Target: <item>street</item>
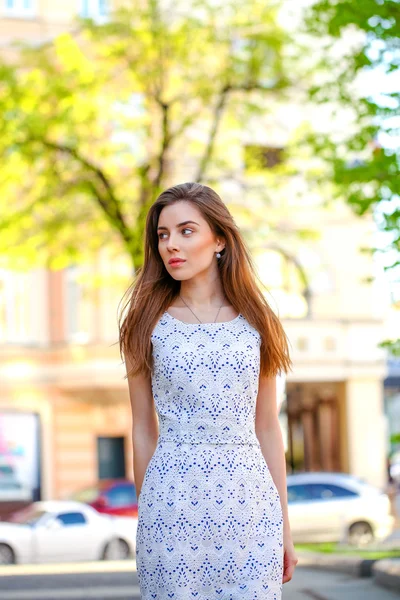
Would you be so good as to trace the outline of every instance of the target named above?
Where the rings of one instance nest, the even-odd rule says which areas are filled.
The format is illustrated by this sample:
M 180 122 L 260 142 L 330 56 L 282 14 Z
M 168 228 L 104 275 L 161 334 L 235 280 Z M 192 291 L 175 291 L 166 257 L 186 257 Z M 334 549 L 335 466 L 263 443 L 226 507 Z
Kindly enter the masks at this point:
M 140 600 L 134 561 L 114 564 L 96 563 L 77 565 L 34 567 L 21 569 L 17 567 L 0 569 L 0 600 Z M 378 600 L 399 600 L 400 594 L 373 585 L 370 579 L 356 579 L 347 575 L 323 572 L 299 567 L 293 580 L 284 586 L 283 600 Z

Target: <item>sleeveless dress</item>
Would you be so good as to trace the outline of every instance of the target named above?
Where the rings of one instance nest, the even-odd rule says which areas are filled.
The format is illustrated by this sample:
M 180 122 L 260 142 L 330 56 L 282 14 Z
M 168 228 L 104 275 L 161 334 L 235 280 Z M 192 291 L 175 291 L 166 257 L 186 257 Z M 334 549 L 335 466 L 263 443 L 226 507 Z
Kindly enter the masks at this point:
M 185 323 L 165 312 L 156 324 L 151 337 L 154 361 L 152 377 L 152 390 L 159 422 L 159 436 L 156 449 L 147 467 L 139 499 L 136 558 L 142 600 L 280 600 L 282 592 L 283 550 L 283 519 L 279 495 L 264 458 L 255 431 L 255 412 L 260 364 L 260 335 L 241 314 L 231 321 L 218 323 Z

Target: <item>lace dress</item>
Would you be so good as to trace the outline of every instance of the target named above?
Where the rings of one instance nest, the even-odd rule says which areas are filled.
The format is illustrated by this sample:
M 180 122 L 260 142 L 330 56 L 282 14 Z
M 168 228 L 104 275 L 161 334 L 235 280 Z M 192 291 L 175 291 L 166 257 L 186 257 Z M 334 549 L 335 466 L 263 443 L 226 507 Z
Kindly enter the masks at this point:
M 159 320 L 152 334 L 154 369 L 152 376 L 153 395 L 159 421 L 159 437 L 156 449 L 147 467 L 139 499 L 136 558 L 142 600 L 280 600 L 282 591 L 283 545 L 282 538 L 283 520 L 279 496 L 262 453 L 255 432 L 255 411 L 260 363 L 260 335 L 241 314 L 229 322 L 195 324 L 182 322 L 166 312 Z

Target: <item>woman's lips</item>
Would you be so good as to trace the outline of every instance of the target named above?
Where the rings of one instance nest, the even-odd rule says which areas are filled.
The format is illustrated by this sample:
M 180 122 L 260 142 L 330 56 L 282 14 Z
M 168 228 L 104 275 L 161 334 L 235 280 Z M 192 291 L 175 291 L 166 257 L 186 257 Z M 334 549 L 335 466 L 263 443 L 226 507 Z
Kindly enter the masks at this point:
M 187 261 L 183 260 L 173 260 L 168 262 L 171 267 L 177 267 L 182 265 Z

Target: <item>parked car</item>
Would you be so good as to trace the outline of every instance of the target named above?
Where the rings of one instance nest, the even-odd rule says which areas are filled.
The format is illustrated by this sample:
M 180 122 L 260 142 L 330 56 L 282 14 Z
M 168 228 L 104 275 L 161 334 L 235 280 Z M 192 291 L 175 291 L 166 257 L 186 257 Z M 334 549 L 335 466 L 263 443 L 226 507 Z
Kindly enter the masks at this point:
M 120 560 L 129 558 L 135 554 L 135 543 L 137 520 L 132 518 L 119 519 L 98 513 L 95 509 L 82 503 L 67 501 L 43 501 L 33 503 L 28 507 L 13 514 L 8 522 L 0 522 L 0 564 L 29 563 L 55 563 L 81 561 L 106 560 Z
M 71 495 L 68 499 L 86 503 L 101 513 L 116 516 L 125 516 L 138 517 L 138 505 L 135 484 L 129 480 L 125 479 L 110 479 L 108 480 L 100 480 L 96 485 L 78 491 Z
M 287 482 L 289 515 L 294 543 L 325 542 L 343 542 L 358 546 L 366 545 L 375 540 L 383 539 L 391 533 L 394 523 L 388 496 L 380 490 L 353 476 L 341 473 L 303 473 L 287 476 Z

